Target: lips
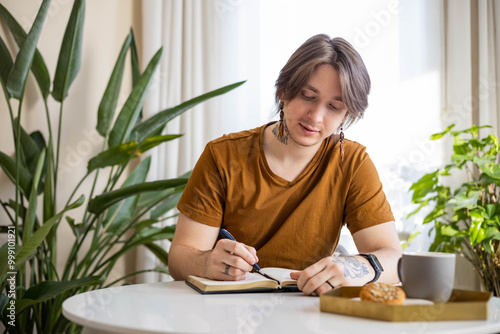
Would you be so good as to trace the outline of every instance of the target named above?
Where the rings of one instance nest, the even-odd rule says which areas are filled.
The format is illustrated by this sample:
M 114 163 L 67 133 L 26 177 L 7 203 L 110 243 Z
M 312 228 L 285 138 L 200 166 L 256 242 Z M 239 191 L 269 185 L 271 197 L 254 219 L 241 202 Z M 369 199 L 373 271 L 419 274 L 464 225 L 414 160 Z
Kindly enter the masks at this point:
M 302 129 L 305 133 L 310 135 L 315 134 L 319 132 L 320 131 L 312 127 L 310 127 L 306 125 L 300 124 L 299 122 L 299 126 L 300 125 Z

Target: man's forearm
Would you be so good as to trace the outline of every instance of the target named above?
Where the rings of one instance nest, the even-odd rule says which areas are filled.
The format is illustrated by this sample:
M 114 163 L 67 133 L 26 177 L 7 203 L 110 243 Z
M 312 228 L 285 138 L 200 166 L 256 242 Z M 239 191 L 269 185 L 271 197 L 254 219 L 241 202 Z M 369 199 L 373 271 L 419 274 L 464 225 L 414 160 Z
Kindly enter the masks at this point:
M 394 221 L 376 225 L 359 231 L 353 234 L 353 238 L 359 253 L 374 254 L 381 264 L 384 270 L 381 274 L 379 281 L 392 284 L 399 282 L 397 271 L 397 263 L 402 254 L 400 243 L 396 230 Z M 367 259 L 359 256 L 358 258 L 369 266 L 371 270 L 371 277 L 368 281 L 372 280 L 374 277 L 374 271 Z
M 350 255 L 346 256 L 332 256 L 332 262 L 336 263 L 340 263 L 344 265 L 344 278 L 350 282 L 349 285 L 363 285 L 372 280 L 375 276 L 375 271 L 369 261 L 365 257 L 354 255 Z M 369 254 L 374 254 L 382 265 L 384 270 L 381 275 L 378 281 L 389 283 L 395 283 L 400 282 L 397 273 L 397 262 L 402 253 L 396 249 L 386 248 L 371 252 Z
M 181 245 L 177 245 L 169 250 L 169 271 L 171 276 L 176 280 L 185 280 L 189 275 L 193 275 L 202 277 L 206 276 L 207 258 L 212 250 L 201 251 L 188 246 Z
M 378 281 L 386 283 L 394 284 L 400 281 L 398 276 L 397 269 L 397 265 L 398 261 L 402 254 L 401 249 L 387 248 L 383 248 L 377 250 L 370 253 L 375 255 L 381 264 L 384 270 L 381 275 Z M 369 266 L 371 267 L 367 259 L 365 259 Z M 371 280 L 374 276 L 374 270 L 373 273 Z

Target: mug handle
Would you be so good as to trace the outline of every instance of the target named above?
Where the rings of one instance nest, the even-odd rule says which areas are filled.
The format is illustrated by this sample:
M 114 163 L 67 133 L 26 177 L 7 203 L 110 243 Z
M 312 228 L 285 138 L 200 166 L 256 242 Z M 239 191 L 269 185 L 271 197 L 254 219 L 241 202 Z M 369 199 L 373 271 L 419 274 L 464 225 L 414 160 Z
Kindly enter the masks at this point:
M 402 281 L 401 265 L 402 258 L 401 256 L 398 261 L 397 268 L 398 276 L 400 280 L 401 283 Z

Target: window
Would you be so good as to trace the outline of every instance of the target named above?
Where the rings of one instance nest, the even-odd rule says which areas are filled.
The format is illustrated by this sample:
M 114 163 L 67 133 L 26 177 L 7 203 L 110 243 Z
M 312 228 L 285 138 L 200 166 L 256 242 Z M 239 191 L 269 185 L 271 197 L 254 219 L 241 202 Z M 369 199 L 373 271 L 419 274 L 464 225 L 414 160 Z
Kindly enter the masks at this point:
M 403 240 L 413 231 L 422 229 L 423 212 L 407 221 L 406 216 L 415 208 L 411 203 L 410 185 L 424 174 L 441 164 L 441 147 L 428 139 L 430 134 L 441 131 L 441 47 L 442 43 L 441 24 L 441 2 L 429 0 L 424 1 L 396 0 L 358 0 L 354 1 L 326 0 L 293 1 L 285 0 L 268 0 L 258 2 L 238 1 L 239 11 L 251 11 L 258 19 L 251 22 L 239 22 L 239 33 L 244 33 L 232 47 L 237 47 L 244 63 L 242 75 L 248 75 L 247 99 L 252 103 L 239 103 L 243 108 L 242 113 L 255 115 L 250 124 L 257 126 L 274 119 L 274 83 L 281 69 L 293 51 L 309 37 L 319 33 L 342 37 L 351 42 L 363 58 L 370 74 L 372 83 L 369 105 L 364 119 L 345 131 L 346 138 L 365 145 L 378 170 L 384 189 L 395 215 L 398 232 Z M 429 247 L 427 233 L 422 232 L 411 245 L 409 250 L 425 250 Z M 348 232 L 342 234 L 341 241 L 354 251 L 352 241 Z M 259 38 L 247 38 L 248 34 L 256 29 Z M 233 131 L 250 127 L 247 122 Z M 260 114 L 256 115 L 255 107 L 260 109 Z

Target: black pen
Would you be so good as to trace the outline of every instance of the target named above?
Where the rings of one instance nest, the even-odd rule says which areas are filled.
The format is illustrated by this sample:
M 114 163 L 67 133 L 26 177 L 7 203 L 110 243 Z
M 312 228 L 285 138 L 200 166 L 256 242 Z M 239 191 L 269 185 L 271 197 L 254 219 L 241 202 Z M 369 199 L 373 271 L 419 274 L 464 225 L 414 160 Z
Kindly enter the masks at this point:
M 222 228 L 220 230 L 220 235 L 225 239 L 229 239 L 236 242 L 236 240 L 226 229 Z M 256 271 L 260 271 L 261 270 L 260 265 L 259 267 L 257 263 L 256 262 L 253 266 L 253 267 Z
M 220 234 L 222 237 L 222 238 L 231 240 L 236 242 L 236 240 L 226 229 L 222 228 L 220 230 Z M 262 272 L 260 267 L 256 262 L 253 266 L 257 273 L 267 278 L 278 282 L 279 283 L 280 283 L 279 280 L 273 278 L 266 274 Z

